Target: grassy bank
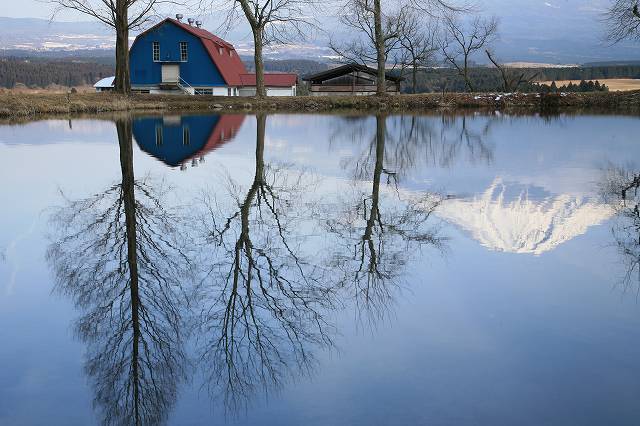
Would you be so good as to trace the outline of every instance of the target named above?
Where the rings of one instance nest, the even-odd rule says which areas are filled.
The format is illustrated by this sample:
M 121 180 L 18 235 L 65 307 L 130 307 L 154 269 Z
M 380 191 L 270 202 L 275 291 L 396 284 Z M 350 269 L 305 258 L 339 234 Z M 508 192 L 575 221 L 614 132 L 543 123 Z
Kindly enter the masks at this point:
M 174 96 L 136 95 L 129 97 L 103 93 L 52 94 L 45 93 L 31 94 L 9 92 L 0 93 L 0 118 L 26 118 L 44 115 L 97 113 L 128 111 L 209 111 L 250 112 L 254 111 L 275 112 L 321 112 L 358 111 L 369 112 L 384 111 L 400 113 L 444 109 L 458 109 L 463 108 L 505 110 L 523 110 L 534 112 L 551 110 L 594 109 L 612 111 L 640 110 L 640 91 L 628 92 L 572 93 L 542 96 L 535 94 L 427 94 L 378 97 L 374 96 L 364 97 L 294 97 L 265 99 L 194 96 Z

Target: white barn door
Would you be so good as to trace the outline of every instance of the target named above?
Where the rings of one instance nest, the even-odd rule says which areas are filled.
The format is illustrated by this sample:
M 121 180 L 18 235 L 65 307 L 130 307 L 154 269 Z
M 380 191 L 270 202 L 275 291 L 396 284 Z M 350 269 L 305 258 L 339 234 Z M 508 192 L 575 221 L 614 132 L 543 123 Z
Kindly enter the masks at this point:
M 162 78 L 162 83 L 177 83 L 179 79 L 180 72 L 179 71 L 179 64 L 162 64 L 162 70 L 161 68 Z

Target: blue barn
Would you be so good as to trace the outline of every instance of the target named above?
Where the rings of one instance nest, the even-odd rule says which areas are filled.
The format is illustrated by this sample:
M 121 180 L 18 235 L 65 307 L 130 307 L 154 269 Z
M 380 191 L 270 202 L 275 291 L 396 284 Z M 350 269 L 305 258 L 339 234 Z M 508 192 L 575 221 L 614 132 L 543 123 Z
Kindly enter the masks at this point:
M 255 96 L 255 74 L 248 73 L 233 45 L 201 28 L 199 21 L 195 27 L 191 18 L 188 24 L 181 21 L 181 16 L 177 15 L 176 19 L 168 18 L 138 35 L 130 49 L 130 68 L 132 91 L 140 93 L 165 93 L 225 96 Z M 268 96 L 295 96 L 297 77 L 295 74 L 265 73 L 265 82 Z

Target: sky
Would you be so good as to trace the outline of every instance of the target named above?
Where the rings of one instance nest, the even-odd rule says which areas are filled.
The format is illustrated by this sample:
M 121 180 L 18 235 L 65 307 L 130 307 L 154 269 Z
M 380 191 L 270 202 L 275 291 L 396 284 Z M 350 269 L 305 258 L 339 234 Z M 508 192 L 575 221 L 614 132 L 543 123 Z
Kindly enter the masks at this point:
M 594 13 L 604 12 L 609 1 L 604 0 L 488 0 L 476 0 L 475 4 L 482 10 L 489 14 L 512 16 L 518 15 L 523 19 L 538 17 L 547 14 L 550 20 L 559 15 L 565 16 L 568 14 L 589 12 Z M 0 16 L 20 18 L 20 17 L 39 18 L 50 18 L 53 12 L 53 6 L 45 0 L 23 0 L 19 1 L 9 0 L 0 0 Z M 87 20 L 83 15 L 71 13 L 65 13 L 60 16 L 65 20 Z

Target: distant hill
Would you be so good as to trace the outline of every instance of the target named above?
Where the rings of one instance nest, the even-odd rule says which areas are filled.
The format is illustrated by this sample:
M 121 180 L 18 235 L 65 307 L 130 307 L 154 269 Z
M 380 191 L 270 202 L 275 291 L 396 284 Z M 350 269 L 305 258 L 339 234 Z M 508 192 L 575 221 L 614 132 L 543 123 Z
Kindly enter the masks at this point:
M 28 18 L 12 18 L 0 17 L 0 50 L 16 50 L 47 51 L 64 50 L 68 51 L 81 50 L 102 50 L 115 48 L 115 39 L 110 29 L 105 26 L 95 22 L 62 22 Z
M 90 49 L 68 50 L 37 50 L 15 49 L 0 49 L 0 59 L 5 58 L 16 58 L 33 59 L 35 58 L 57 60 L 81 60 L 97 62 L 115 66 L 115 50 L 111 49 Z
M 618 61 L 611 61 L 591 62 L 583 63 L 583 67 L 601 67 L 624 66 L 640 66 L 640 60 L 633 60 L 627 61 L 622 60 Z
M 284 59 L 280 60 L 265 60 L 264 63 L 266 71 L 275 72 L 280 72 L 295 73 L 301 76 L 314 73 L 328 69 L 329 65 L 328 63 L 315 60 L 301 59 Z M 242 56 L 243 63 L 249 71 L 254 71 L 255 65 L 254 67 L 253 57 L 246 56 Z
M 30 58 L 0 58 L 0 87 L 11 88 L 21 84 L 31 88 L 44 88 L 54 85 L 70 87 L 92 85 L 100 79 L 114 74 L 114 66 L 112 65 L 90 60 L 60 59 Z

